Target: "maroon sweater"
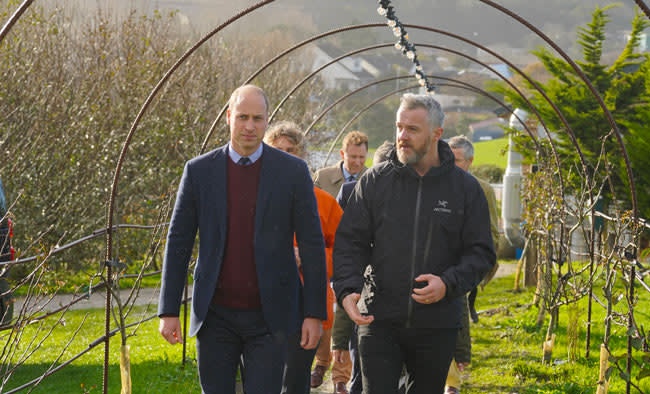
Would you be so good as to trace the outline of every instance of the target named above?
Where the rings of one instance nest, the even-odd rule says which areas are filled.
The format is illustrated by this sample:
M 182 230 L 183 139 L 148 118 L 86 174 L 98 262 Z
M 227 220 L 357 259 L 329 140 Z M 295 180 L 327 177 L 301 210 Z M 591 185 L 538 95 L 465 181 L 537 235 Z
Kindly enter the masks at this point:
M 256 269 L 254 251 L 254 231 L 255 212 L 262 157 L 248 166 L 238 165 L 229 158 L 227 162 L 227 232 L 224 256 L 215 292 L 211 301 L 216 304 L 235 309 L 248 310 L 261 308 L 261 302 Z

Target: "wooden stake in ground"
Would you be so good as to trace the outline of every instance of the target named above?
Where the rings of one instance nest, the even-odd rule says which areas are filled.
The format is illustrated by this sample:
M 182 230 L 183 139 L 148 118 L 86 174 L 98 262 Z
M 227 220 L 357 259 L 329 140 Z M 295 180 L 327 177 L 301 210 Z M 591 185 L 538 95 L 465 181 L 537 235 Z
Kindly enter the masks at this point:
M 131 389 L 130 364 L 130 345 L 122 345 L 120 348 L 120 361 L 121 383 L 121 394 L 131 394 L 132 390 Z
M 599 377 L 596 394 L 607 394 L 608 388 L 608 380 L 606 374 L 608 367 L 608 363 L 609 353 L 606 348 L 605 344 L 601 344 L 600 353 L 600 366 Z
M 556 334 L 552 334 L 549 339 L 545 340 L 543 344 L 543 357 L 542 359 L 543 363 L 548 364 L 551 362 L 553 349 L 556 337 Z

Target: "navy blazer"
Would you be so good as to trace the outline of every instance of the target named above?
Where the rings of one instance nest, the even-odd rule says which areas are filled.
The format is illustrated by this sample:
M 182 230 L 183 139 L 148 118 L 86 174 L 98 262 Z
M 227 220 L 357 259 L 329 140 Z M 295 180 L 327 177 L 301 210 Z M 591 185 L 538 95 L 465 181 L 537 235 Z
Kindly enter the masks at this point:
M 263 314 L 269 329 L 275 334 L 290 335 L 301 327 L 304 317 L 314 317 L 322 320 L 326 319 L 326 269 L 323 239 L 312 182 L 306 162 L 264 144 L 255 215 L 254 253 Z M 185 165 L 168 233 L 163 265 L 160 299 L 158 315 L 178 315 L 186 276 L 197 230 L 199 234 L 199 254 L 194 274 L 194 284 L 189 335 L 196 335 L 205 319 L 221 269 L 227 233 L 227 175 L 228 145 L 189 160 Z M 294 232 L 298 243 L 304 281 L 302 286 L 297 267 L 293 248 Z
M 342 185 L 336 198 L 337 201 L 343 210 L 347 207 L 347 203 L 352 193 L 357 182 L 358 181 L 354 180 L 345 183 Z

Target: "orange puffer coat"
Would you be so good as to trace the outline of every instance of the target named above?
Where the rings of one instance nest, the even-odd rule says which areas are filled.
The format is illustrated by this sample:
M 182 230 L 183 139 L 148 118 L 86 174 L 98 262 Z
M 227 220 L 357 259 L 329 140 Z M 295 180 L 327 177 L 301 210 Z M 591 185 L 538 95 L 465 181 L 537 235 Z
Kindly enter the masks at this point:
M 332 328 L 334 316 L 333 305 L 335 301 L 335 296 L 332 288 L 330 284 L 330 280 L 333 273 L 333 264 L 332 255 L 336 231 L 343 212 L 336 199 L 326 192 L 318 187 L 314 187 L 314 193 L 316 197 L 322 231 L 324 239 L 327 270 L 327 320 L 323 321 L 323 331 Z M 297 245 L 294 240 L 294 245 Z

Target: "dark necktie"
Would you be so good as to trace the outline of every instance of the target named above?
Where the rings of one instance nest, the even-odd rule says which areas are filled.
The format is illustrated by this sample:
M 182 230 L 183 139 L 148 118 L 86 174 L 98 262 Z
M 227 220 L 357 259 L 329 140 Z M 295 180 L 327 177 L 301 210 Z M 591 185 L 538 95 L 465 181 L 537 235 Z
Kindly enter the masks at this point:
M 347 182 L 351 182 L 355 180 L 355 179 L 354 175 L 349 175 L 347 179 Z
M 239 165 L 246 166 L 250 164 L 251 164 L 251 160 L 247 157 L 241 157 L 238 162 L 237 164 Z

